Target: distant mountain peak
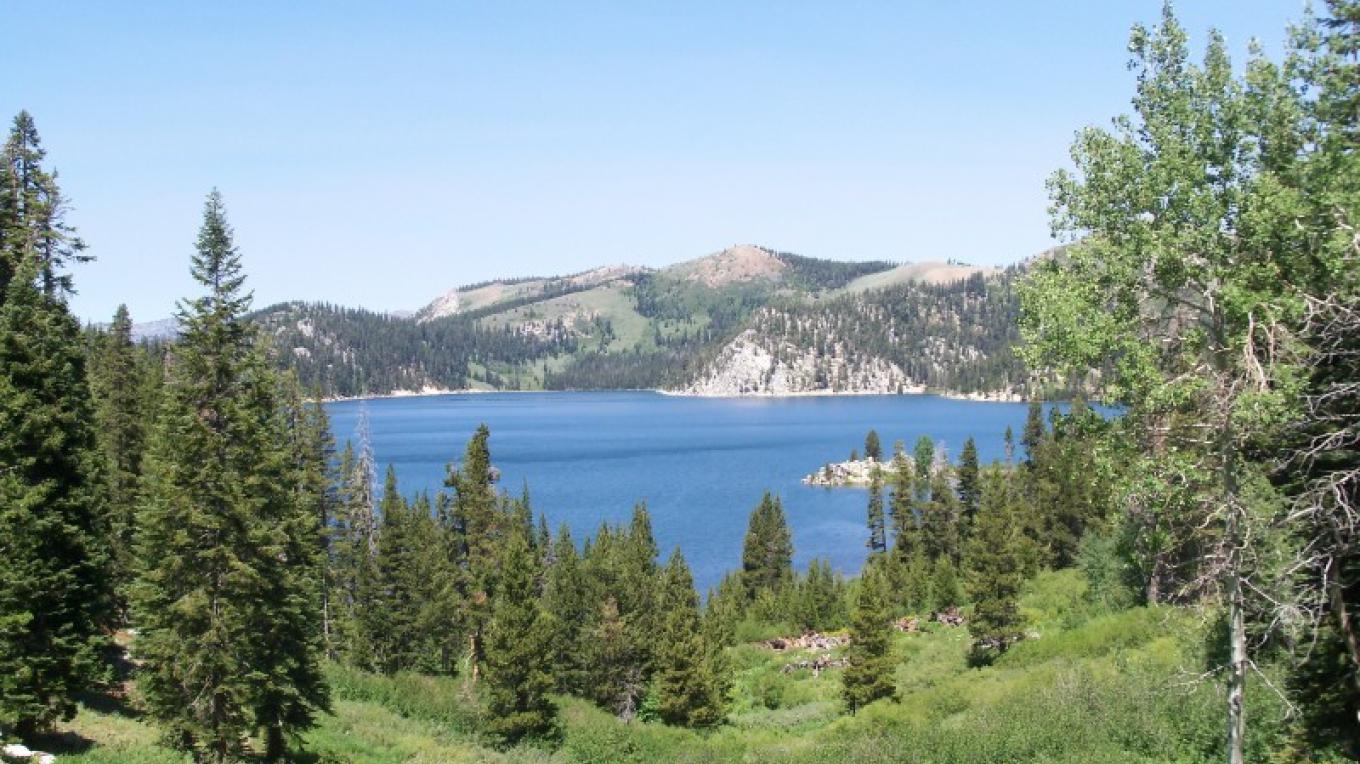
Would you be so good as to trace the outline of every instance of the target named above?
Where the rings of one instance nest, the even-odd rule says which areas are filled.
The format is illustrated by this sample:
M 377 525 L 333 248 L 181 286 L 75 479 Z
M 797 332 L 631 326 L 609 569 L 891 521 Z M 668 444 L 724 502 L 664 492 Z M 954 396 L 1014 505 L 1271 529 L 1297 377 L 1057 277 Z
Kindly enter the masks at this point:
M 750 244 L 738 244 L 701 258 L 681 263 L 666 269 L 666 273 L 682 280 L 700 283 L 710 287 L 716 287 L 761 280 L 778 280 L 789 265 L 773 251 L 761 246 Z

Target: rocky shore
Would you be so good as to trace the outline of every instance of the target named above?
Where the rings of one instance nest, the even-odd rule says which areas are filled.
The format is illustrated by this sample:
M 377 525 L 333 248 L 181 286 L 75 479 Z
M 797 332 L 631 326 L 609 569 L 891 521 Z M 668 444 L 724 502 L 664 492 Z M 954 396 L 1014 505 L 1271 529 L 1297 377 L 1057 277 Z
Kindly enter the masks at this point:
M 878 466 L 885 481 L 895 471 L 891 462 L 883 462 L 871 458 L 826 464 L 820 469 L 803 477 L 802 483 L 806 485 L 829 487 L 868 487 L 873 469 Z

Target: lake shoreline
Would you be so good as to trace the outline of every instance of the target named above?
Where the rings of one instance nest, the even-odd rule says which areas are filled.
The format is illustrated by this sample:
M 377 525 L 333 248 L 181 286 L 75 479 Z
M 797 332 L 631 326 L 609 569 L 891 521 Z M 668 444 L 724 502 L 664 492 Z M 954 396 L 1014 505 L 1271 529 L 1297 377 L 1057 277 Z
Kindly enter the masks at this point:
M 505 390 L 483 389 L 448 389 L 429 386 L 420 390 L 399 390 L 388 393 L 351 396 L 330 396 L 318 399 L 309 399 L 309 402 L 329 403 L 424 397 L 501 394 L 558 394 L 646 392 L 672 398 L 728 400 L 753 399 L 790 399 L 823 397 L 832 398 L 880 396 L 886 397 L 933 396 L 947 399 L 986 403 L 1011 403 L 1026 402 L 1030 399 L 1017 393 L 964 393 L 952 391 L 935 391 L 924 389 L 901 393 L 874 391 L 831 391 L 827 390 L 778 393 L 753 392 L 727 395 L 705 394 L 663 389 L 641 388 L 574 390 Z

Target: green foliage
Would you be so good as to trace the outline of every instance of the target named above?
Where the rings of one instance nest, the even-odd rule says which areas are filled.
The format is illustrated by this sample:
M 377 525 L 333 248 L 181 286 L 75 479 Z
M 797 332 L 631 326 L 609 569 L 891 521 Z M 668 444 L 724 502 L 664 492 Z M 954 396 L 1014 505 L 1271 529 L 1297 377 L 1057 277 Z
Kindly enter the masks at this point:
M 61 300 L 44 295 L 35 283 L 35 263 L 28 259 L 9 284 L 0 307 L 0 724 L 17 727 L 22 734 L 42 729 L 74 712 L 74 695 L 99 676 L 98 654 L 104 639 L 101 629 L 111 622 L 105 494 L 77 325 Z
M 885 577 L 878 565 L 870 564 L 862 574 L 854 609 L 851 615 L 850 645 L 845 654 L 850 664 L 842 674 L 842 693 L 846 706 L 852 714 L 876 700 L 896 697 L 893 668 L 895 663 L 891 647 L 891 613 Z
M 870 459 L 876 461 L 881 461 L 882 457 L 882 449 L 881 442 L 876 430 L 871 429 L 866 436 L 864 453 L 866 459 Z
M 328 707 L 327 690 L 320 672 L 320 519 L 311 503 L 298 501 L 294 488 L 302 479 L 279 380 L 269 371 L 259 337 L 242 318 L 248 303 L 239 261 L 217 192 L 209 195 L 191 272 L 208 293 L 187 302 L 180 314 L 185 333 L 176 350 L 146 460 L 146 494 L 138 521 L 139 578 L 134 589 L 134 613 L 139 632 L 136 654 L 143 661 L 139 684 L 148 712 L 165 726 L 169 740 L 215 762 L 238 757 L 251 730 L 263 729 L 267 758 L 282 757 L 286 737 L 312 726 L 315 712 Z
M 887 552 L 887 535 L 883 495 L 883 478 L 881 469 L 876 465 L 871 469 L 870 476 L 869 493 L 867 513 L 867 522 L 869 534 L 866 544 L 871 554 Z
M 751 515 L 743 545 L 742 562 L 743 567 L 742 580 L 749 601 L 755 601 L 762 592 L 771 595 L 779 594 L 792 580 L 792 541 L 780 500 L 767 491 Z
M 956 485 L 961 514 L 961 530 L 965 538 L 971 530 L 979 504 L 980 497 L 979 466 L 978 455 L 974 439 L 970 436 L 965 442 L 960 455 L 960 460 L 956 472 L 957 481 Z
M 720 688 L 711 660 L 714 653 L 705 642 L 701 628 L 698 599 L 689 570 L 677 548 L 663 572 L 658 605 L 663 614 L 656 656 L 656 675 L 654 683 L 658 716 L 668 723 L 691 727 L 708 727 L 719 723 L 724 715 Z
M 971 661 L 979 666 L 989 663 L 1020 639 L 1022 622 L 1017 600 L 1023 579 L 1020 524 L 1013 494 L 1005 475 L 999 468 L 993 467 L 984 473 L 977 521 L 966 558 L 968 567 L 968 589 L 974 605 L 968 628 L 974 639 Z
M 148 363 L 159 360 L 134 345 L 131 334 L 132 324 L 126 306 L 120 305 L 106 334 L 99 334 L 90 353 L 89 379 L 93 397 L 99 441 L 107 466 L 109 543 L 111 555 L 111 575 L 118 595 L 116 603 L 121 617 L 126 618 L 127 609 L 126 596 L 135 571 L 134 547 L 136 506 L 140 488 L 141 463 L 146 440 L 146 422 L 155 407 L 155 400 L 148 400 Z
M 498 557 L 500 576 L 489 623 L 486 631 L 484 665 L 489 714 L 488 729 L 508 745 L 524 739 L 552 740 L 559 735 L 556 707 L 547 695 L 553 689 L 551 620 L 544 614 L 538 599 L 538 563 L 526 528 L 512 527 Z
M 931 474 L 926 484 L 929 498 L 921 507 L 921 539 L 923 551 L 932 562 L 942 559 L 955 563 L 960 557 L 960 508 L 958 498 L 950 482 L 950 472 L 946 465 Z
M 914 494 L 914 478 L 910 463 L 904 451 L 903 445 L 900 441 L 895 444 L 891 470 L 892 480 L 889 506 L 891 518 L 894 558 L 900 563 L 920 548 L 919 520 L 915 511 Z

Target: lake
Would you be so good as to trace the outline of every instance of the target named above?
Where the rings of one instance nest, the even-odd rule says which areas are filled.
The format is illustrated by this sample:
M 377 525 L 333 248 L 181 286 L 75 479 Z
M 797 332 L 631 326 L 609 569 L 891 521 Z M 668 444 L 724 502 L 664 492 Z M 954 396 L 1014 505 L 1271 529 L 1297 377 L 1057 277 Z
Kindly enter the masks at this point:
M 372 444 L 381 477 L 388 463 L 395 465 L 403 494 L 440 489 L 448 462 L 460 459 L 467 441 L 480 422 L 490 426 L 492 460 L 502 473 L 501 488 L 517 496 L 527 480 L 535 511 L 545 513 L 553 530 L 566 521 L 578 543 L 603 521 L 626 522 L 636 501 L 647 501 L 663 559 L 678 543 L 691 566 L 701 593 L 718 582 L 725 571 L 738 568 L 748 515 L 767 489 L 781 496 L 793 535 L 796 567 L 802 571 L 812 558 L 826 558 L 843 574 L 856 575 L 865 557 L 867 492 L 862 489 L 804 487 L 800 478 L 829 461 L 844 461 L 853 449 L 862 450 L 866 431 L 876 429 L 888 454 L 895 440 L 903 440 L 909 450 L 921 434 L 941 442 L 955 459 L 967 437 L 974 437 L 983 462 L 1004 458 L 1004 431 L 1009 424 L 1019 438 L 1026 415 L 1026 404 L 954 400 L 931 395 L 849 396 L 774 398 L 689 398 L 646 392 L 593 392 L 585 393 L 494 393 L 392 398 L 326 404 L 338 443 L 353 438 L 361 409 L 368 409 Z

